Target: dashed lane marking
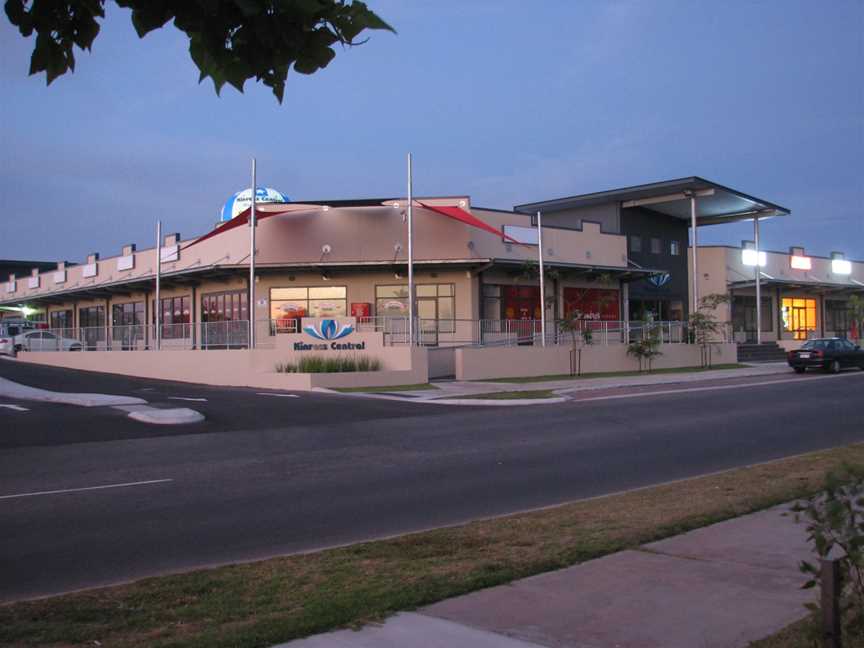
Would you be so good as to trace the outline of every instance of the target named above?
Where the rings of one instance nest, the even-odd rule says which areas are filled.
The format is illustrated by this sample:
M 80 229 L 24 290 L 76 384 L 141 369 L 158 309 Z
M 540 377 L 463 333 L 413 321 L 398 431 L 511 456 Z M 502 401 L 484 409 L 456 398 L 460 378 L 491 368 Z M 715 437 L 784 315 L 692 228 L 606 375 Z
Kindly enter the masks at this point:
M 262 392 L 258 392 L 257 395 L 268 396 L 278 397 L 293 398 L 299 398 L 299 395 L 292 394 L 270 393 Z
M 200 402 L 207 402 L 209 399 L 205 398 L 183 397 L 168 397 L 168 399 L 173 400 L 189 401 Z
M 136 486 L 149 485 L 161 483 L 172 482 L 174 479 L 159 479 L 152 480 L 103 485 L 64 489 L 23 493 L 4 495 L 0 495 L 0 500 L 7 499 L 30 497 L 57 494 L 61 494 L 77 492 L 98 490 Z
M 6 408 L 12 410 L 21 412 L 25 412 L 30 411 L 29 408 L 24 407 L 12 404 L 0 404 L 0 407 Z

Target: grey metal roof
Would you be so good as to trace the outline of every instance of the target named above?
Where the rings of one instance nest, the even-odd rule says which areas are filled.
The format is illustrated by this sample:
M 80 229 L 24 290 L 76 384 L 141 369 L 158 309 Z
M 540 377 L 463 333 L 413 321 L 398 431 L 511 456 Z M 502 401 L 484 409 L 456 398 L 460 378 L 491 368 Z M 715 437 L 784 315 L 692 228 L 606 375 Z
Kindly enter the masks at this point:
M 522 213 L 547 212 L 612 203 L 618 203 L 625 207 L 637 206 L 684 220 L 690 220 L 690 205 L 686 193 L 693 192 L 697 194 L 697 223 L 704 225 L 748 219 L 761 212 L 760 220 L 771 216 L 788 215 L 790 210 L 774 203 L 696 176 L 684 178 L 524 204 L 515 206 L 514 210 Z

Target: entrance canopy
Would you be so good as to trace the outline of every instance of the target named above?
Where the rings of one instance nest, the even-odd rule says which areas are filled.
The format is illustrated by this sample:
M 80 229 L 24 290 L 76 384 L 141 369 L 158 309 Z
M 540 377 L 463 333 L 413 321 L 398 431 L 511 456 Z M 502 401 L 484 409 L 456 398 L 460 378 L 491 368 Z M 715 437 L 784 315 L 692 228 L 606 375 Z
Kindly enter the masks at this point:
M 767 275 L 763 272 L 759 283 L 763 289 L 774 287 L 792 290 L 803 290 L 816 293 L 827 294 L 845 294 L 864 293 L 864 283 L 851 279 L 847 282 L 805 281 L 785 279 L 778 279 Z M 733 282 L 729 284 L 729 290 L 755 288 L 755 280 Z
M 618 203 L 623 208 L 640 207 L 686 221 L 690 220 L 690 195 L 697 198 L 697 225 L 707 225 L 751 219 L 758 215 L 760 220 L 774 216 L 788 215 L 790 210 L 773 203 L 698 177 L 693 176 L 685 178 L 562 198 L 546 201 L 517 205 L 514 210 L 525 213 L 540 211 L 549 212 L 614 203 Z

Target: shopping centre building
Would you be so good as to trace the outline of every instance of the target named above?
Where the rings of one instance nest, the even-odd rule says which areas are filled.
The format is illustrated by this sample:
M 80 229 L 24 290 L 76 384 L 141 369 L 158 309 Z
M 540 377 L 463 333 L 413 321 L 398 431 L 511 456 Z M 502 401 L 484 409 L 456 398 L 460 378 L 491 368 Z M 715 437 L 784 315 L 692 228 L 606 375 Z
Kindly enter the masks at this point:
M 697 281 L 694 285 L 692 237 L 700 227 L 744 220 L 760 222 L 790 214 L 786 208 L 700 178 L 693 177 L 522 205 L 510 212 L 473 206 L 468 196 L 418 198 L 413 204 L 414 323 L 409 322 L 407 202 L 405 198 L 292 202 L 273 190 L 260 190 L 263 200 L 256 208 L 255 280 L 250 282 L 250 211 L 235 194 L 217 226 L 202 236 L 184 239 L 178 234 L 163 236 L 158 249 L 125 245 L 115 257 L 92 253 L 85 262 L 10 274 L 0 290 L 0 316 L 28 318 L 47 330 L 44 348 L 93 350 L 90 360 L 39 360 L 118 371 L 130 363 L 106 352 L 166 350 L 217 353 L 248 348 L 254 334 L 255 371 L 271 371 L 276 359 L 289 361 L 308 352 L 378 353 L 385 369 L 408 370 L 421 361 L 427 376 L 490 377 L 467 366 L 469 356 L 482 366 L 482 350 L 512 349 L 521 358 L 495 370 L 516 375 L 525 370 L 524 353 L 542 347 L 570 347 L 573 336 L 564 334 L 559 323 L 576 321 L 593 332 L 583 339 L 617 360 L 597 366 L 616 368 L 623 362 L 626 342 L 642 331 L 645 320 L 662 323 L 664 343 L 687 346 L 686 322 L 695 298 L 713 292 L 732 293 L 731 308 L 718 314 L 732 323 L 736 341 L 752 338 L 754 268 L 742 264 L 740 249 L 696 246 Z M 807 271 L 788 266 L 790 257 L 771 252 L 762 268 L 763 330 L 778 339 L 799 339 L 812 334 L 845 333 L 848 298 L 864 291 L 864 264 L 837 256 L 833 261 L 810 256 Z M 539 279 L 538 212 L 542 214 L 543 287 Z M 164 353 L 144 363 L 167 364 Z M 157 269 L 159 273 L 159 302 L 155 301 Z M 408 346 L 407 356 L 393 349 Z

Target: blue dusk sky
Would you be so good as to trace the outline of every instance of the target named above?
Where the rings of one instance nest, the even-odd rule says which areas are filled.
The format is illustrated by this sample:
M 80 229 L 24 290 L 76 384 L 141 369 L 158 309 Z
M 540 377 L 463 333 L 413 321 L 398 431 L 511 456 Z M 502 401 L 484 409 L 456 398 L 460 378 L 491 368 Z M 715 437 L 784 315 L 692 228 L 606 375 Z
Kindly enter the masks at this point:
M 765 248 L 783 250 L 795 244 L 818 256 L 837 250 L 864 260 L 864 1 L 620 0 L 368 0 L 368 4 L 399 32 L 371 32 L 368 44 L 338 53 L 328 68 L 310 77 L 291 74 L 281 106 L 266 87 L 249 82 L 243 95 L 227 86 L 217 98 L 209 80 L 199 85 L 185 36 L 170 25 L 139 41 L 127 12 L 111 3 L 92 53 L 78 52 L 76 72 L 46 87 L 44 76 L 27 77 L 32 40 L 22 39 L 3 16 L 0 20 L 2 170 L 0 193 L 5 234 L 0 241 L 0 258 L 81 260 L 89 251 L 114 256 L 124 243 L 152 246 L 156 219 L 187 237 L 209 230 L 228 195 L 249 185 L 249 158 L 258 157 L 259 184 L 277 187 L 295 200 L 405 195 L 405 152 L 415 155 L 415 191 L 419 194 L 469 194 L 476 205 L 508 209 L 520 203 L 696 175 L 791 208 L 793 215 L 765 222 L 762 231 Z M 700 229 L 702 242 L 734 244 L 751 237 L 752 226 L 739 224 Z

